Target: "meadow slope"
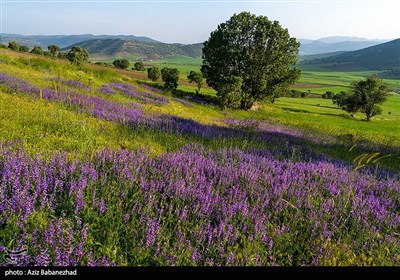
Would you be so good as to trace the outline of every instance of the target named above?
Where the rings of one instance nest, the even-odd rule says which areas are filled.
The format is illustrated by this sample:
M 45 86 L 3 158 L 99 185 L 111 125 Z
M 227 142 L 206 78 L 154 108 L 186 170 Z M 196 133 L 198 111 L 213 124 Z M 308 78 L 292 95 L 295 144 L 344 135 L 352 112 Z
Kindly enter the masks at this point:
M 27 248 L 26 253 L 15 260 L 16 265 L 61 266 L 90 265 L 283 265 L 399 265 L 400 241 L 398 230 L 400 225 L 399 130 L 398 96 L 392 96 L 384 106 L 384 114 L 369 124 L 361 120 L 361 115 L 351 120 L 323 99 L 280 99 L 274 104 L 264 104 L 256 111 L 221 110 L 211 104 L 203 104 L 190 92 L 164 93 L 151 83 L 135 79 L 128 72 L 92 65 L 79 69 L 65 61 L 0 50 L 0 201 L 0 243 L 1 265 L 6 265 L 3 256 L 11 250 Z M 351 160 L 361 154 L 379 152 L 387 156 L 364 167 L 354 165 Z

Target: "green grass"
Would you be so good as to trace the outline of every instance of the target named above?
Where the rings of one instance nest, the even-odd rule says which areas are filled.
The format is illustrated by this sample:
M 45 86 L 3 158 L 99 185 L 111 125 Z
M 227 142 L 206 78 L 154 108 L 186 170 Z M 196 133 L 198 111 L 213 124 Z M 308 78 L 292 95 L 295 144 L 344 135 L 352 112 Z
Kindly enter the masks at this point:
M 331 100 L 310 98 L 306 99 L 296 98 L 279 98 L 273 106 L 277 109 L 272 116 L 273 119 L 281 123 L 306 129 L 313 129 L 326 134 L 339 136 L 345 134 L 352 134 L 361 139 L 365 139 L 374 143 L 391 146 L 394 145 L 400 146 L 400 132 L 399 128 L 400 116 L 400 95 L 392 95 L 382 107 L 383 111 L 381 115 L 373 117 L 371 122 L 362 121 L 366 117 L 360 113 L 356 114 L 354 119 L 347 116 L 349 115 L 333 104 Z
M 304 65 L 313 67 L 308 67 L 300 66 L 302 73 L 299 82 L 304 83 L 315 84 L 328 85 L 333 87 L 335 86 L 346 87 L 350 86 L 352 82 L 357 81 L 361 79 L 370 75 L 379 74 L 379 71 L 357 71 L 349 72 L 329 71 L 323 70 L 319 67 L 311 65 Z M 384 79 L 387 84 L 393 87 L 400 87 L 400 80 L 392 79 Z
M 23 149 L 33 155 L 39 152 L 42 154 L 49 155 L 56 151 L 63 151 L 68 152 L 75 156 L 85 156 L 92 153 L 93 151 L 108 148 L 115 150 L 121 148 L 131 150 L 139 147 L 144 148 L 155 154 L 175 149 L 182 146 L 186 141 L 177 137 L 155 131 L 134 130 L 89 116 L 85 114 L 81 114 L 68 110 L 61 104 L 44 101 L 23 96 L 6 94 L 0 90 L 0 127 L 2 132 L 0 135 L 0 141 L 6 142 L 12 140 L 17 140 Z

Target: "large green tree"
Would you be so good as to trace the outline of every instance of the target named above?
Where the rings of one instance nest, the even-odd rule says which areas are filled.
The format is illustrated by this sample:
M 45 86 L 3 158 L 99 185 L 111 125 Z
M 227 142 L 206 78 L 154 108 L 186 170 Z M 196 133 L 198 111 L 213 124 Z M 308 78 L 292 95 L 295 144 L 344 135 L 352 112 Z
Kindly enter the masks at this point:
M 170 68 L 164 67 L 161 71 L 162 80 L 165 82 L 164 85 L 164 89 L 168 90 L 172 90 L 176 89 L 178 85 L 179 75 L 180 74 L 177 68 Z
M 278 21 L 270 21 L 266 16 L 256 16 L 247 12 L 234 15 L 226 22 L 219 25 L 216 30 L 212 32 L 209 39 L 204 43 L 203 52 L 203 63 L 201 70 L 206 80 L 207 84 L 217 90 L 218 94 L 222 96 L 221 88 L 225 95 L 227 84 L 241 80 L 240 99 L 239 108 L 250 109 L 254 102 L 268 98 L 273 102 L 281 93 L 288 89 L 289 85 L 295 83 L 300 75 L 300 70 L 292 67 L 297 61 L 297 56 L 299 45 L 295 38 L 291 38 L 287 29 L 282 28 Z
M 67 53 L 66 57 L 71 63 L 76 65 L 80 67 L 86 62 L 89 60 L 89 54 L 87 50 L 79 46 L 75 46 Z
M 147 68 L 148 78 L 153 81 L 156 81 L 160 78 L 161 74 L 161 73 L 158 67 L 152 66 L 154 67 Z

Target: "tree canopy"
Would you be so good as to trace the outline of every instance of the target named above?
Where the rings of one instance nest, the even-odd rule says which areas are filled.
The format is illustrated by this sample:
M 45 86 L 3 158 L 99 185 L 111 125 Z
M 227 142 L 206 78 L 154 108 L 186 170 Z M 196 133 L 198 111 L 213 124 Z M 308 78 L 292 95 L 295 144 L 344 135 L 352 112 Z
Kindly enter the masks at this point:
M 179 75 L 180 74 L 177 68 L 170 68 L 164 67 L 161 71 L 162 79 L 165 83 L 164 85 L 164 89 L 168 90 L 172 90 L 176 89 L 178 85 Z
M 29 47 L 27 46 L 22 45 L 19 47 L 19 51 L 24 52 L 29 52 Z
M 144 66 L 143 62 L 136 62 L 134 65 L 134 69 L 138 71 L 143 71 L 145 70 L 145 66 Z
M 299 45 L 295 38 L 291 38 L 287 29 L 282 28 L 278 21 L 270 21 L 266 16 L 256 16 L 247 12 L 234 15 L 226 22 L 219 25 L 216 30 L 212 32 L 209 39 L 204 43 L 203 52 L 203 63 L 201 69 L 208 85 L 215 88 L 223 101 L 222 95 L 226 94 L 227 84 L 240 82 L 241 86 L 239 90 L 240 100 L 238 107 L 249 110 L 254 102 L 268 98 L 272 101 L 297 80 L 300 75 L 300 70 L 292 67 L 297 61 L 297 56 Z
M 11 41 L 10 43 L 9 41 L 8 48 L 15 51 L 19 51 L 20 47 L 19 44 L 14 41 Z
M 55 58 L 57 54 L 60 50 L 60 47 L 56 45 L 50 45 L 49 44 L 48 49 L 52 57 Z
M 118 60 L 114 60 L 113 65 L 117 68 L 123 69 L 127 69 L 128 68 L 130 64 L 129 60 L 125 59 L 116 59 Z
M 204 80 L 202 74 L 198 72 L 192 71 L 190 71 L 187 77 L 189 82 L 191 83 L 195 83 L 197 86 L 197 88 L 196 92 L 199 93 L 204 83 Z
M 342 92 L 338 94 L 333 97 L 333 103 L 338 105 L 341 108 L 351 114 L 358 112 L 360 112 L 366 115 L 366 120 L 369 121 L 373 116 L 381 114 L 382 110 L 378 105 L 383 103 L 387 98 L 389 92 L 388 87 L 384 84 L 383 80 L 375 76 L 370 76 L 363 80 L 362 80 L 353 84 L 353 92 L 351 93 Z
M 44 53 L 43 49 L 39 46 L 34 46 L 30 53 L 40 55 L 44 55 Z
M 80 67 L 86 62 L 89 60 L 89 54 L 87 50 L 79 46 L 75 46 L 67 53 L 66 57 L 71 63 L 76 65 Z
M 147 68 L 148 76 L 149 79 L 153 81 L 156 81 L 160 78 L 161 74 L 161 73 L 158 67 L 152 66 L 154 67 Z

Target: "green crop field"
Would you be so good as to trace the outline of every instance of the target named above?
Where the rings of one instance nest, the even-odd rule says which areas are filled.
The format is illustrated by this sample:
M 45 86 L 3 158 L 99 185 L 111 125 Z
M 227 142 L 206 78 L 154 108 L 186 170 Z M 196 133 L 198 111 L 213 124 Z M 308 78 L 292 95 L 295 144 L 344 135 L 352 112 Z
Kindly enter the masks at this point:
M 302 74 L 297 85 L 294 85 L 293 88 L 303 91 L 309 91 L 316 94 L 322 94 L 328 91 L 336 93 L 343 91 L 349 91 L 351 83 L 359 80 L 366 76 L 374 74 L 379 75 L 381 71 L 349 71 L 347 72 L 333 71 L 323 65 L 318 65 L 300 64 L 298 67 L 302 70 Z M 200 57 L 195 58 L 177 55 L 179 56 L 176 56 L 167 57 L 161 60 L 143 61 L 146 67 L 156 66 L 161 69 L 164 67 L 177 68 L 181 74 L 181 80 L 187 81 L 187 73 L 190 71 L 200 71 L 200 67 L 202 60 Z M 400 80 L 392 79 L 385 79 L 385 82 L 394 89 L 400 88 Z M 210 88 L 207 88 L 202 91 L 207 94 L 215 94 L 214 90 Z M 180 89 L 185 90 L 193 90 L 191 86 L 185 85 L 181 85 Z M 130 58 L 131 64 L 132 66 L 136 61 L 136 57 Z M 112 62 L 115 58 L 111 58 L 113 59 L 101 60 L 105 62 Z
M 170 56 L 172 57 L 167 57 L 161 60 L 145 61 L 144 63 L 146 68 L 147 67 L 156 66 L 160 68 L 161 69 L 165 67 L 172 68 L 176 68 L 178 69 L 180 73 L 181 79 L 187 80 L 187 73 L 191 71 L 200 71 L 201 59 L 200 57 L 196 58 L 184 56 Z
M 382 115 L 375 116 L 372 122 L 367 122 L 363 121 L 364 115 L 357 113 L 354 119 L 347 116 L 347 114 L 327 99 L 309 98 L 304 99 L 300 98 L 279 98 L 276 102 L 275 107 L 281 109 L 274 113 L 273 118 L 279 122 L 299 127 L 310 128 L 314 128 L 322 133 L 339 135 L 347 133 L 357 135 L 361 138 L 374 142 L 386 145 L 393 145 L 400 146 L 400 129 L 395 129 L 400 127 L 400 95 L 391 95 L 382 107 L 383 110 Z

